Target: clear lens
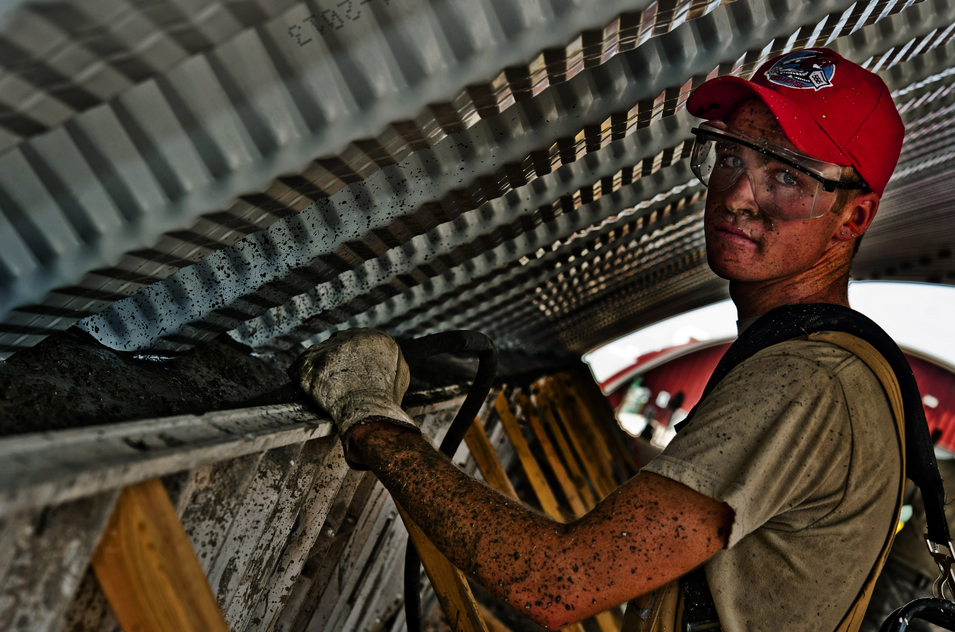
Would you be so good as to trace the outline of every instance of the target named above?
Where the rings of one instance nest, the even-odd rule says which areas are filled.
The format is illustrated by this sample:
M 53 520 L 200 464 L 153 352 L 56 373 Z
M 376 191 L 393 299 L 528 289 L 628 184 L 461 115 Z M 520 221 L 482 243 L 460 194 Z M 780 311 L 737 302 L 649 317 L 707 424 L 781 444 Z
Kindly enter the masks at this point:
M 749 178 L 755 199 L 762 212 L 779 219 L 792 220 L 812 219 L 830 211 L 835 193 L 825 191 L 820 179 L 831 180 L 838 178 L 841 168 L 836 165 L 813 160 L 759 138 L 704 125 L 693 133 L 697 135 L 691 156 L 691 168 L 701 181 L 713 191 L 724 191 L 735 185 L 744 174 Z

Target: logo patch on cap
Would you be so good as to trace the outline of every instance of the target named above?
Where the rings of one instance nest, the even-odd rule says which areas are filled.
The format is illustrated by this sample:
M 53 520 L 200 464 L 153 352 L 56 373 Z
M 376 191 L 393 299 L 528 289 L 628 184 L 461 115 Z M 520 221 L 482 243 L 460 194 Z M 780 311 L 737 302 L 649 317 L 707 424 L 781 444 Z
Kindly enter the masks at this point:
M 772 83 L 789 88 L 818 90 L 832 86 L 832 79 L 836 70 L 836 58 L 821 51 L 807 50 L 791 53 L 778 60 L 765 74 L 766 78 Z

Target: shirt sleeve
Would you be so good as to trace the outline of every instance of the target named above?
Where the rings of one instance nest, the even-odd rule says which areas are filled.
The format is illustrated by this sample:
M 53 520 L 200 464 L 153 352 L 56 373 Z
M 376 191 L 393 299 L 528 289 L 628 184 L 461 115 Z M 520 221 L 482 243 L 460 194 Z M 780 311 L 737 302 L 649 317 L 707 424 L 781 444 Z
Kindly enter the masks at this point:
M 814 520 L 819 518 L 819 503 L 829 503 L 834 507 L 841 499 L 842 483 L 851 453 L 851 430 L 845 398 L 838 376 L 816 361 L 773 347 L 763 350 L 734 368 L 698 407 L 692 419 L 663 452 L 643 469 L 673 479 L 708 497 L 728 504 L 736 512 L 728 544 L 731 548 L 747 534 L 768 523 L 777 528 L 796 531 L 811 525 L 800 523 L 800 505 L 812 500 Z

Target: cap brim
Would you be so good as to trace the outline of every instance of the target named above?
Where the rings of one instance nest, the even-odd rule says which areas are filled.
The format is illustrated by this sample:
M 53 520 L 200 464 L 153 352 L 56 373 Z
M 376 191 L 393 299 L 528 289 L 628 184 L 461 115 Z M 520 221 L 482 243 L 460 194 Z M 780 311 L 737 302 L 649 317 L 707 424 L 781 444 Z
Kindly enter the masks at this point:
M 687 102 L 687 109 L 692 115 L 709 120 L 726 119 L 742 101 L 754 97 L 759 98 L 773 114 L 784 134 L 797 149 L 817 159 L 841 165 L 851 165 L 851 161 L 831 138 L 813 119 L 810 115 L 788 98 L 770 89 L 734 76 L 724 76 L 706 82 L 694 91 Z

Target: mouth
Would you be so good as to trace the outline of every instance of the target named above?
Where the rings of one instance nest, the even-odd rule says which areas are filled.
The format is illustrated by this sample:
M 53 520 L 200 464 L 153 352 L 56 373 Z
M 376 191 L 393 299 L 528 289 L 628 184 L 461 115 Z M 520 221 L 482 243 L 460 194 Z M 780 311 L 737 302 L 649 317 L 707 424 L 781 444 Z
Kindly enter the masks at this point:
M 729 243 L 747 247 L 753 247 L 757 245 L 757 241 L 741 229 L 731 225 L 723 225 L 715 227 L 715 235 L 722 240 Z

